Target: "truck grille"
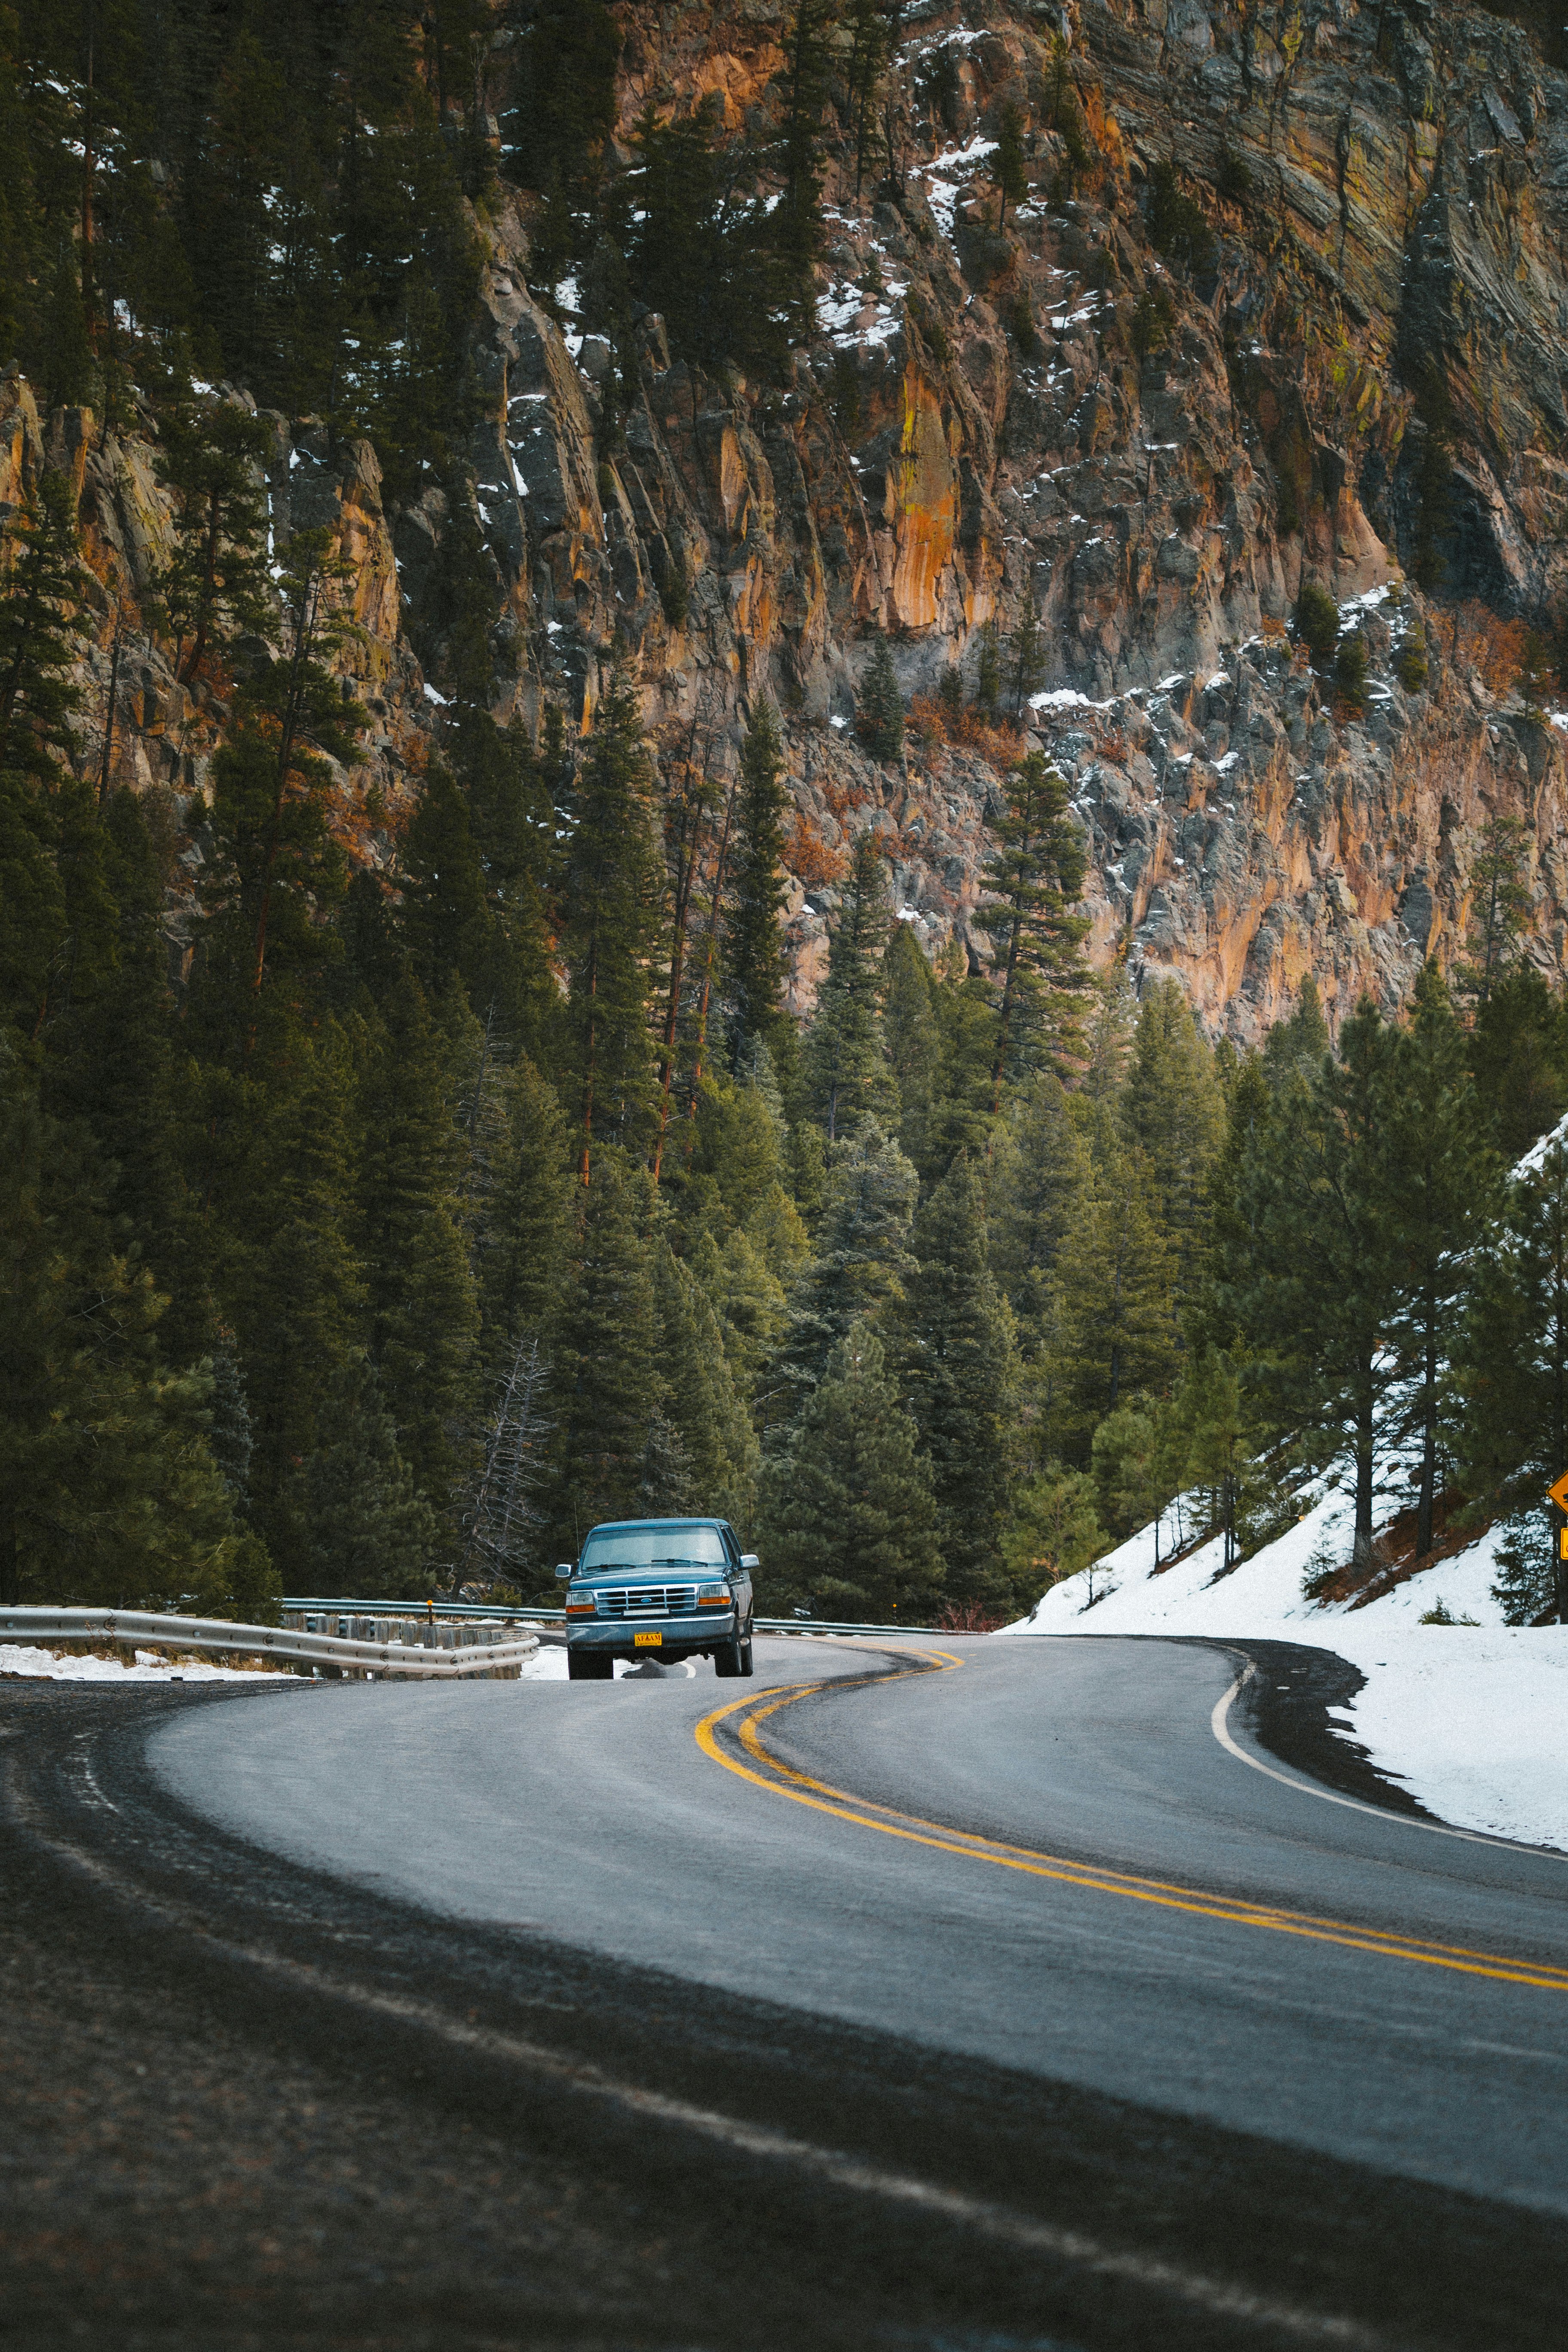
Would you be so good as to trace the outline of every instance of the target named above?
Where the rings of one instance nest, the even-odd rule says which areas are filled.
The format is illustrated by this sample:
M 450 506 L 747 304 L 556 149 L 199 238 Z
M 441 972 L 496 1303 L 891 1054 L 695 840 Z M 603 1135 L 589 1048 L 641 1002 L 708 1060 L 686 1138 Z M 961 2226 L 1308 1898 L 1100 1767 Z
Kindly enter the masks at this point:
M 597 1614 L 621 1618 L 662 1617 L 693 1612 L 696 1607 L 694 1585 L 668 1586 L 640 1585 L 629 1588 L 601 1589 L 596 1595 Z

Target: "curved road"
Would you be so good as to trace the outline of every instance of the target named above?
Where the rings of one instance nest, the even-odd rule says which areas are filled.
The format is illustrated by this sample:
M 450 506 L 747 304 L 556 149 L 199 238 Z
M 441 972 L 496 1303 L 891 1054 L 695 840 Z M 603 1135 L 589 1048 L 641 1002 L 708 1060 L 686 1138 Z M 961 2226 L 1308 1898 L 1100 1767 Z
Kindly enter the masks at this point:
M 1219 1648 L 1154 1642 L 1017 1640 L 868 1647 L 759 1643 L 759 1682 L 740 1698 L 709 1674 L 595 1685 L 355 1686 L 262 1708 L 206 1710 L 170 1725 L 153 1749 L 153 1767 L 185 1804 L 274 1852 L 458 1918 L 535 1930 L 560 1943 L 1298 2147 L 1559 2215 L 1568 2210 L 1568 1859 L 1438 1834 L 1416 1822 L 1329 1802 L 1247 1767 L 1216 1738 L 1210 1718 L 1237 1670 Z M 779 1706 L 777 1686 L 822 1682 Z
M 0 2337 L 45 2352 L 1557 2352 L 1568 2298 L 1568 1860 L 1442 1832 L 1372 1779 L 1323 1728 L 1351 1669 L 1289 1646 L 1083 1639 L 761 1643 L 754 1683 L 656 1673 L 616 1682 L 0 1689 Z

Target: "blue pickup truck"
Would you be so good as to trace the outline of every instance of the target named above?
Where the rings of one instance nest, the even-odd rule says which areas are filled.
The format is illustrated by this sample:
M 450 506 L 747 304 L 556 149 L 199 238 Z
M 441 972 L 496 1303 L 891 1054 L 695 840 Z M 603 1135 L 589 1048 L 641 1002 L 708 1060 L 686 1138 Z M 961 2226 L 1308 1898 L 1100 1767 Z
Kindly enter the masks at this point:
M 752 1675 L 752 1571 L 759 1564 L 755 1554 L 742 1554 L 732 1529 L 724 1520 L 671 1518 L 602 1523 L 589 1531 L 578 1562 L 560 1564 L 555 1574 L 566 1582 L 567 1665 L 570 1680 L 611 1679 L 616 1658 L 673 1661 L 710 1655 L 719 1676 Z

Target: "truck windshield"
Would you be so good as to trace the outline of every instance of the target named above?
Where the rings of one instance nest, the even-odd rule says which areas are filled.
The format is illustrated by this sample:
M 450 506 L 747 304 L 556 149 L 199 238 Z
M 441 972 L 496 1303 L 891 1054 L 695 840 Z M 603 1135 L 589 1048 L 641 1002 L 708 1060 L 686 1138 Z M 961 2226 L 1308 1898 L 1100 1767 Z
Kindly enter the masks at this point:
M 591 1535 L 584 1545 L 578 1573 L 588 1575 L 628 1570 L 723 1567 L 728 1562 L 723 1539 L 717 1528 L 676 1524 L 603 1528 Z

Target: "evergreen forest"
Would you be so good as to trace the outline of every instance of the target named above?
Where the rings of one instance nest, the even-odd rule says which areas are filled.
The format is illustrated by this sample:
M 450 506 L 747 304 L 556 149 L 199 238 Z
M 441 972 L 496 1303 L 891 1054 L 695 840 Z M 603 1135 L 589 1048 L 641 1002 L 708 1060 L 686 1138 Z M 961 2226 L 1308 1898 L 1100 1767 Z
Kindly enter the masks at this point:
M 650 726 L 633 663 L 614 648 L 588 719 L 547 698 L 534 724 L 489 707 L 482 630 L 454 587 L 452 695 L 389 864 L 364 852 L 386 814 L 353 790 L 370 714 L 348 684 L 353 583 L 330 532 L 302 528 L 276 548 L 258 487 L 258 403 L 369 439 L 392 488 L 444 466 L 468 431 L 463 331 L 479 267 L 473 219 L 502 180 L 537 199 L 539 289 L 579 271 L 613 338 L 634 289 L 691 354 L 778 369 L 798 337 L 823 231 L 817 121 L 827 34 L 846 22 L 869 172 L 889 13 L 801 0 L 765 126 L 726 144 L 709 112 L 640 122 L 630 173 L 605 165 L 620 31 L 601 0 L 500 13 L 479 0 L 225 8 L 202 0 L 0 6 L 0 352 L 52 408 L 153 417 L 177 528 L 154 623 L 182 679 L 223 708 L 223 739 L 193 824 L 119 782 L 81 685 L 81 646 L 110 628 L 63 466 L 5 519 L 0 646 L 0 1600 L 174 1608 L 264 1621 L 289 1595 L 554 1599 L 553 1569 L 605 1517 L 721 1513 L 761 1555 L 760 1608 L 873 1622 L 999 1625 L 1180 1497 L 1170 1541 L 1224 1540 L 1232 1565 L 1293 1519 L 1303 1477 L 1335 1475 L 1357 1498 L 1351 1554 L 1319 1563 L 1318 1590 L 1345 1596 L 1477 1525 L 1506 1517 L 1504 1597 L 1515 1622 L 1564 1612 L 1543 1485 L 1568 1464 L 1568 1149 L 1531 1150 L 1568 1112 L 1568 1009 L 1527 953 L 1522 827 L 1498 819 L 1463 960 L 1426 967 L 1408 1004 L 1323 1009 L 1311 978 L 1257 1051 L 1204 1034 L 1176 980 L 1089 968 L 1084 839 L 1066 778 L 1015 730 L 990 826 L 982 958 L 925 954 L 898 908 L 874 809 L 849 810 L 823 984 L 804 1017 L 788 1008 L 781 912 L 791 813 L 786 730 L 765 687 L 672 734 Z M 915 759 L 892 658 L 879 644 L 863 677 L 858 735 L 873 762 Z M 1004 656 L 994 636 L 979 699 L 995 716 Z M 498 23 L 512 49 L 501 99 L 488 87 Z M 1407 1507 L 1380 1532 L 1378 1496 L 1394 1479 Z

